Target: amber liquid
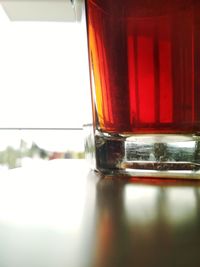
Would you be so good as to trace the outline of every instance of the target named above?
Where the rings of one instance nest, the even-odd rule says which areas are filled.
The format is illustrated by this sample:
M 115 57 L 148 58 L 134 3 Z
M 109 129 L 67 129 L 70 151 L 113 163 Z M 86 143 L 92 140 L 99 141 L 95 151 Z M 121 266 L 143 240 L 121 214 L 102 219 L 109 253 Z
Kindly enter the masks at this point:
M 133 133 L 200 133 L 200 1 L 189 0 L 86 0 L 91 79 L 92 90 L 95 106 L 96 121 L 101 130 L 108 132 Z

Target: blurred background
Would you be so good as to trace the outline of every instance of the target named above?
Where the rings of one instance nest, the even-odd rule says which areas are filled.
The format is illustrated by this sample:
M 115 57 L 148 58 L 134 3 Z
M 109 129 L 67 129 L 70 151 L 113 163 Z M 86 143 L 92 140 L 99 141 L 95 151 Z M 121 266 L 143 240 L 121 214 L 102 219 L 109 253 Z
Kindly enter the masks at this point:
M 9 20 L 0 4 L 0 59 L 0 148 L 0 170 L 5 170 L 30 164 L 34 164 L 42 160 L 51 160 L 57 158 L 84 158 L 83 124 L 90 122 L 91 118 L 87 48 L 86 34 L 84 21 L 78 23 L 54 22 L 13 22 Z

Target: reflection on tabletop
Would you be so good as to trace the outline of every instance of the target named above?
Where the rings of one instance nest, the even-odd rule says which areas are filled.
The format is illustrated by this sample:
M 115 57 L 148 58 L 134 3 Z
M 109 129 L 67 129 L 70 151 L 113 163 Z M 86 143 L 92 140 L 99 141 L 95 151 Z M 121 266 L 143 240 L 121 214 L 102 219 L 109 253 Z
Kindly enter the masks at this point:
M 199 228 L 200 222 L 200 182 L 184 181 L 182 182 L 134 179 L 129 181 L 115 178 L 102 178 L 94 172 L 90 171 L 83 160 L 55 160 L 43 163 L 39 166 L 15 169 L 3 174 L 0 178 L 0 267 L 39 267 L 125 267 L 134 266 L 139 267 L 186 266 L 195 267 L 200 266 L 199 245 L 200 232 Z

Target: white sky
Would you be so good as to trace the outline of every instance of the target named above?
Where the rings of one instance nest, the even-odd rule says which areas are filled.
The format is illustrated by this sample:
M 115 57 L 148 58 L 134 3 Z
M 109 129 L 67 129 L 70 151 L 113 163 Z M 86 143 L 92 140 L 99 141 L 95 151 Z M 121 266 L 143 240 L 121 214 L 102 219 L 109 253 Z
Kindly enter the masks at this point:
M 27 128 L 31 127 L 54 128 L 82 127 L 83 123 L 88 123 L 87 118 L 91 116 L 90 107 L 90 98 L 87 59 L 87 47 L 85 30 L 82 23 L 50 22 L 10 22 L 0 4 L 0 91 L 1 95 L 0 100 L 0 128 L 7 127 Z M 60 147 L 64 139 L 60 138 Z M 73 143 L 77 145 L 77 141 Z
M 1 94 L 0 103 L 0 127 L 81 127 L 83 123 L 84 97 L 89 91 L 87 67 L 87 51 L 86 42 L 83 34 L 84 30 L 80 23 L 52 22 L 10 22 L 0 6 L 0 90 Z

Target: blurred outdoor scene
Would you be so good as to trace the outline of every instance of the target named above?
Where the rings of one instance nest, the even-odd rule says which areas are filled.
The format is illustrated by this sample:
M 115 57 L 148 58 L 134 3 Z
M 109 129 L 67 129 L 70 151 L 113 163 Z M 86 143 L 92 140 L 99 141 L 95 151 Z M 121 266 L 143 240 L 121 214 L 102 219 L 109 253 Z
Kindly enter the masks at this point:
M 0 130 L 0 171 L 5 170 L 11 169 L 19 167 L 24 167 L 39 164 L 46 161 L 57 159 L 84 159 L 84 149 L 82 131 L 80 130 L 25 130 Z
M 58 22 L 10 21 L 0 4 L 0 7 L 0 80 L 0 170 L 6 170 L 18 167 L 27 166 L 54 159 L 80 158 L 84 157 L 84 145 L 82 126 L 90 121 L 91 117 L 90 92 L 87 51 L 86 31 L 84 22 L 74 23 Z

